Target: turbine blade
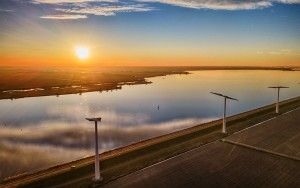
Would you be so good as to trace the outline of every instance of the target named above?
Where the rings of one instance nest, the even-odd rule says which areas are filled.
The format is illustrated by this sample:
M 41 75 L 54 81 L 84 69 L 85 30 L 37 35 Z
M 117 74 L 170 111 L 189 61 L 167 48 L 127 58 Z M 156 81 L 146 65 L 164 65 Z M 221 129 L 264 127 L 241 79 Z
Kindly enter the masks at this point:
M 226 98 L 237 101 L 240 101 L 238 99 L 227 96 L 226 97 Z
M 85 118 L 86 120 L 91 121 L 101 121 L 101 118 L 99 117 L 95 118 Z
M 214 92 L 209 92 L 212 94 L 223 97 L 233 100 L 238 101 L 238 99 L 231 97 L 218 93 Z
M 281 88 L 290 88 L 286 86 L 269 86 L 271 87 L 267 87 L 270 88 L 276 89 Z
M 219 93 L 214 92 L 210 92 L 210 93 L 218 96 L 225 97 L 225 96 Z

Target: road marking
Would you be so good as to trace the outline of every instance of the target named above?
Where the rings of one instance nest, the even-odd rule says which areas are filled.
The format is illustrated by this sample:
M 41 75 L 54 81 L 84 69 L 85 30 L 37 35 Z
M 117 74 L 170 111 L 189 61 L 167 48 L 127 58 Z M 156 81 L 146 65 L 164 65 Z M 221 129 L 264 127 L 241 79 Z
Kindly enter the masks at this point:
M 298 107 L 294 109 L 278 115 L 269 119 L 263 121 L 251 126 L 241 130 L 233 133 L 229 135 L 228 136 L 240 133 L 252 128 L 253 128 L 260 125 L 272 120 L 277 118 L 283 115 L 290 113 L 299 109 L 300 109 L 300 107 Z
M 232 141 L 228 141 L 223 138 L 216 140 L 197 147 L 174 156 L 156 163 L 138 170 L 128 174 L 122 175 L 113 179 L 110 181 L 109 181 L 102 186 L 104 186 L 119 179 L 123 177 L 128 176 L 132 174 L 139 173 L 152 167 L 168 161 L 180 156 L 188 153 L 198 149 L 202 147 L 204 147 L 210 144 L 212 144 L 219 141 L 228 142 L 228 143 Z M 277 118 L 280 116 L 287 114 L 296 110 L 300 109 L 300 107 L 298 107 L 294 109 L 281 114 L 271 118 L 258 123 L 254 125 L 241 130 L 236 132 L 232 134 L 231 135 L 239 133 L 240 133 L 249 129 L 255 127 L 272 120 Z M 266 152 L 275 155 L 288 158 L 293 160 L 300 161 L 300 159 L 296 157 L 293 157 L 286 155 L 278 153 L 263 149 L 257 148 L 256 149 L 257 151 Z M 255 147 L 251 146 L 247 147 L 249 148 L 255 149 Z M 241 147 L 242 145 L 245 147 L 249 146 L 247 145 L 246 145 L 240 144 Z M 230 135 L 227 136 L 228 138 Z M 239 143 L 235 144 L 238 145 Z M 233 144 L 232 142 L 231 144 Z
M 265 149 L 256 147 L 254 146 L 249 145 L 233 141 L 228 140 L 226 139 L 222 139 L 222 142 L 228 143 L 230 144 L 239 146 L 250 149 L 262 152 L 274 155 L 286 158 L 293 160 L 300 161 L 300 158 L 291 156 L 284 154 L 280 153 Z
M 184 152 L 179 154 L 166 159 L 158 162 L 149 166 L 143 168 L 135 171 L 128 174 L 123 175 L 119 176 L 114 179 L 111 180 L 107 182 L 102 186 L 104 186 L 121 178 L 124 177 L 128 176 L 132 174 L 139 173 L 152 167 L 168 161 L 180 156 L 191 152 L 200 148 L 214 143 L 221 140 L 222 139 L 218 139 L 218 140 L 213 141 L 205 144 Z

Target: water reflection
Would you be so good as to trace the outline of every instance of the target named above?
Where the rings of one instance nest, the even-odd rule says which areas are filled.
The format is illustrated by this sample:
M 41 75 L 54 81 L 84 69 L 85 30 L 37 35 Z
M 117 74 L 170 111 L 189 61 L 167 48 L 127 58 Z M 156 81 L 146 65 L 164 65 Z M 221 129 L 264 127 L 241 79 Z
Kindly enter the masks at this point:
M 300 79 L 300 72 L 266 71 L 198 71 L 188 75 L 175 75 L 163 77 L 158 77 L 149 79 L 154 84 L 130 86 L 124 86 L 123 89 L 110 92 L 100 92 L 84 93 L 80 95 L 72 95 L 29 98 L 13 100 L 0 100 L 0 163 L 6 165 L 0 165 L 0 177 L 5 177 L 11 175 L 39 169 L 60 163 L 76 159 L 93 154 L 93 126 L 83 118 L 87 117 L 100 116 L 104 119 L 99 128 L 100 136 L 100 150 L 104 151 L 129 144 L 133 142 L 175 131 L 218 118 L 222 116 L 223 101 L 211 95 L 209 91 L 217 91 L 238 98 L 241 102 L 229 102 L 229 115 L 237 113 L 271 103 L 275 98 L 275 92 L 266 87 L 270 85 L 287 85 L 292 88 L 282 91 L 282 99 L 298 96 L 300 92 L 298 83 Z

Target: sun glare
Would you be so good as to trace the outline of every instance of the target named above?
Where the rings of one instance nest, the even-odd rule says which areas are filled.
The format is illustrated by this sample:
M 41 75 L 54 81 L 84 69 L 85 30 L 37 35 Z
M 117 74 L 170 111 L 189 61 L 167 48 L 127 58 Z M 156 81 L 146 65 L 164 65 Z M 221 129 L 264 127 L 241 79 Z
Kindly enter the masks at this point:
M 89 56 L 89 49 L 86 47 L 76 47 L 75 51 L 76 55 L 78 58 L 84 60 L 82 59 L 87 59 Z

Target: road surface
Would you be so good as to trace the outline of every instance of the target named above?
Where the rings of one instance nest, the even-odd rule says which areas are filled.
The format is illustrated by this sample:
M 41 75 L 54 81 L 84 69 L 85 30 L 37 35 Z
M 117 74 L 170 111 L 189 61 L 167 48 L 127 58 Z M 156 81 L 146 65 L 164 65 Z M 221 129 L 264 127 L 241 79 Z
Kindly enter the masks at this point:
M 222 140 L 217 141 L 190 151 L 120 178 L 105 185 L 103 187 L 107 188 L 122 187 L 141 187 L 145 188 L 152 187 L 245 187 L 300 187 L 300 108 L 288 113 L 284 114 L 265 122 L 229 136 Z

